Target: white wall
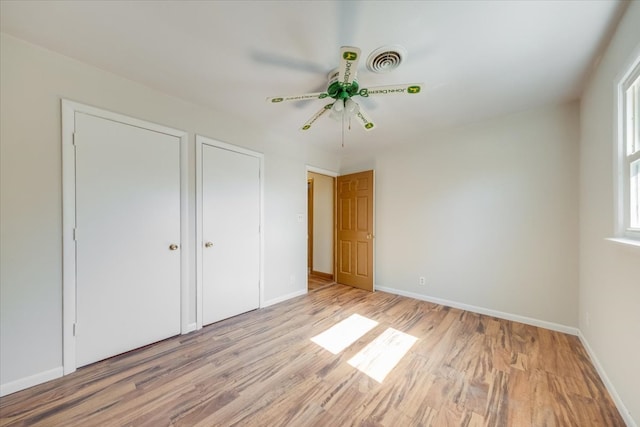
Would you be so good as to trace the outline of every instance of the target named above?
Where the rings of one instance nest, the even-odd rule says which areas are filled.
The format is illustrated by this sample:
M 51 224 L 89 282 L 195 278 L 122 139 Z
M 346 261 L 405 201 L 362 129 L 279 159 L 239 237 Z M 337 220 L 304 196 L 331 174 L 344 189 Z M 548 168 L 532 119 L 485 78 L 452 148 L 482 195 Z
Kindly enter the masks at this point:
M 361 159 L 345 160 L 342 172 L 364 167 L 374 167 L 376 172 L 376 286 L 506 313 L 569 327 L 577 327 L 578 269 L 577 263 L 578 205 L 578 104 L 546 107 L 424 137 L 421 141 L 397 146 L 377 154 L 372 162 L 363 166 Z M 426 287 L 418 284 L 418 276 L 426 276 Z
M 580 191 L 581 224 L 580 229 L 580 302 L 579 307 L 580 329 L 590 349 L 637 425 L 640 425 L 640 366 L 638 360 L 640 353 L 640 248 L 631 249 L 603 240 L 614 235 L 614 184 L 613 155 L 616 142 L 614 138 L 615 85 L 618 78 L 636 55 L 640 54 L 640 2 L 631 2 L 610 44 L 586 87 L 581 104 Z
M 317 173 L 309 172 L 308 176 L 314 180 L 313 207 L 313 271 L 322 273 L 333 274 L 333 268 L 334 260 L 333 256 L 334 246 L 333 238 L 334 234 L 334 178 L 329 176 L 323 175 Z
M 194 133 L 200 134 L 265 153 L 265 230 L 265 278 L 263 298 L 267 304 L 294 294 L 306 292 L 306 224 L 297 222 L 297 215 L 306 212 L 306 163 L 331 170 L 338 170 L 339 159 L 292 141 L 281 141 L 260 129 L 248 125 L 245 121 L 174 98 L 117 76 L 2 34 L 0 53 L 0 159 L 1 163 L 0 214 L 0 383 L 2 392 L 45 379 L 62 367 L 62 274 L 61 131 L 60 99 L 65 98 L 190 132 L 190 211 L 191 233 L 195 235 L 194 178 Z M 191 265 L 191 307 L 195 307 L 195 265 Z M 191 322 L 195 321 L 195 310 L 191 310 Z

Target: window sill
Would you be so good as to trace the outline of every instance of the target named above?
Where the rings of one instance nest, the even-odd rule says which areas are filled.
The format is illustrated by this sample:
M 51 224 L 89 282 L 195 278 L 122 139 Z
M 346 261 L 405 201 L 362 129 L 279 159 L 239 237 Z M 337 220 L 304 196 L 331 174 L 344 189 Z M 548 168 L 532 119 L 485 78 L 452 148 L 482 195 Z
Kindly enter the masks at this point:
M 628 238 L 606 238 L 604 239 L 615 244 L 639 251 L 640 251 L 640 241 Z

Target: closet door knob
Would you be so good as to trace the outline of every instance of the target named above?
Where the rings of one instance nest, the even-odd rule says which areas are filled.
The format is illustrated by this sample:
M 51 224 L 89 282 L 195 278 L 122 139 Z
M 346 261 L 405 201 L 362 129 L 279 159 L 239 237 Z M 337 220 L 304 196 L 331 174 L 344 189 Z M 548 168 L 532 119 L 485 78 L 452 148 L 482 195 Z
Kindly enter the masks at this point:
M 171 244 L 169 247 L 170 250 L 173 251 L 177 250 L 180 247 L 176 244 Z
M 213 243 L 211 242 L 207 242 L 203 245 L 207 248 L 211 248 L 213 245 Z

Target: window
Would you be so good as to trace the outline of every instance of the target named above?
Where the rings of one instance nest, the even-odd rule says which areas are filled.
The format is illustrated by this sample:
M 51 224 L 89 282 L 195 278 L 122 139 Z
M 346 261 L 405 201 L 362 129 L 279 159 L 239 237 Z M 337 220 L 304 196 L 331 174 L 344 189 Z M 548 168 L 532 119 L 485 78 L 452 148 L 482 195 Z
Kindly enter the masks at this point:
M 621 199 L 618 204 L 621 212 L 619 216 L 620 224 L 618 234 L 622 237 L 640 239 L 640 57 L 619 85 L 620 107 L 619 150 L 618 193 Z

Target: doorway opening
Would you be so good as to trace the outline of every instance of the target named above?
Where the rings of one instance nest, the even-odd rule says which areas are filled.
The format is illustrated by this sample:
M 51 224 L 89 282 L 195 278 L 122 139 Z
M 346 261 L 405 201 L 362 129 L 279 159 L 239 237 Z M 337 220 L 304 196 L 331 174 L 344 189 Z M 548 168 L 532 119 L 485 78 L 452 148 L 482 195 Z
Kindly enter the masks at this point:
M 308 290 L 313 290 L 335 282 L 373 292 L 374 288 L 374 171 L 371 170 L 343 175 L 307 166 L 308 225 L 308 255 L 307 260 L 308 280 Z M 324 180 L 326 191 L 319 188 Z M 318 284 L 316 278 L 323 282 Z
M 308 170 L 307 178 L 308 252 L 307 262 L 308 282 L 308 290 L 314 290 L 334 283 L 334 233 L 335 227 L 334 223 L 335 177 L 314 171 Z

